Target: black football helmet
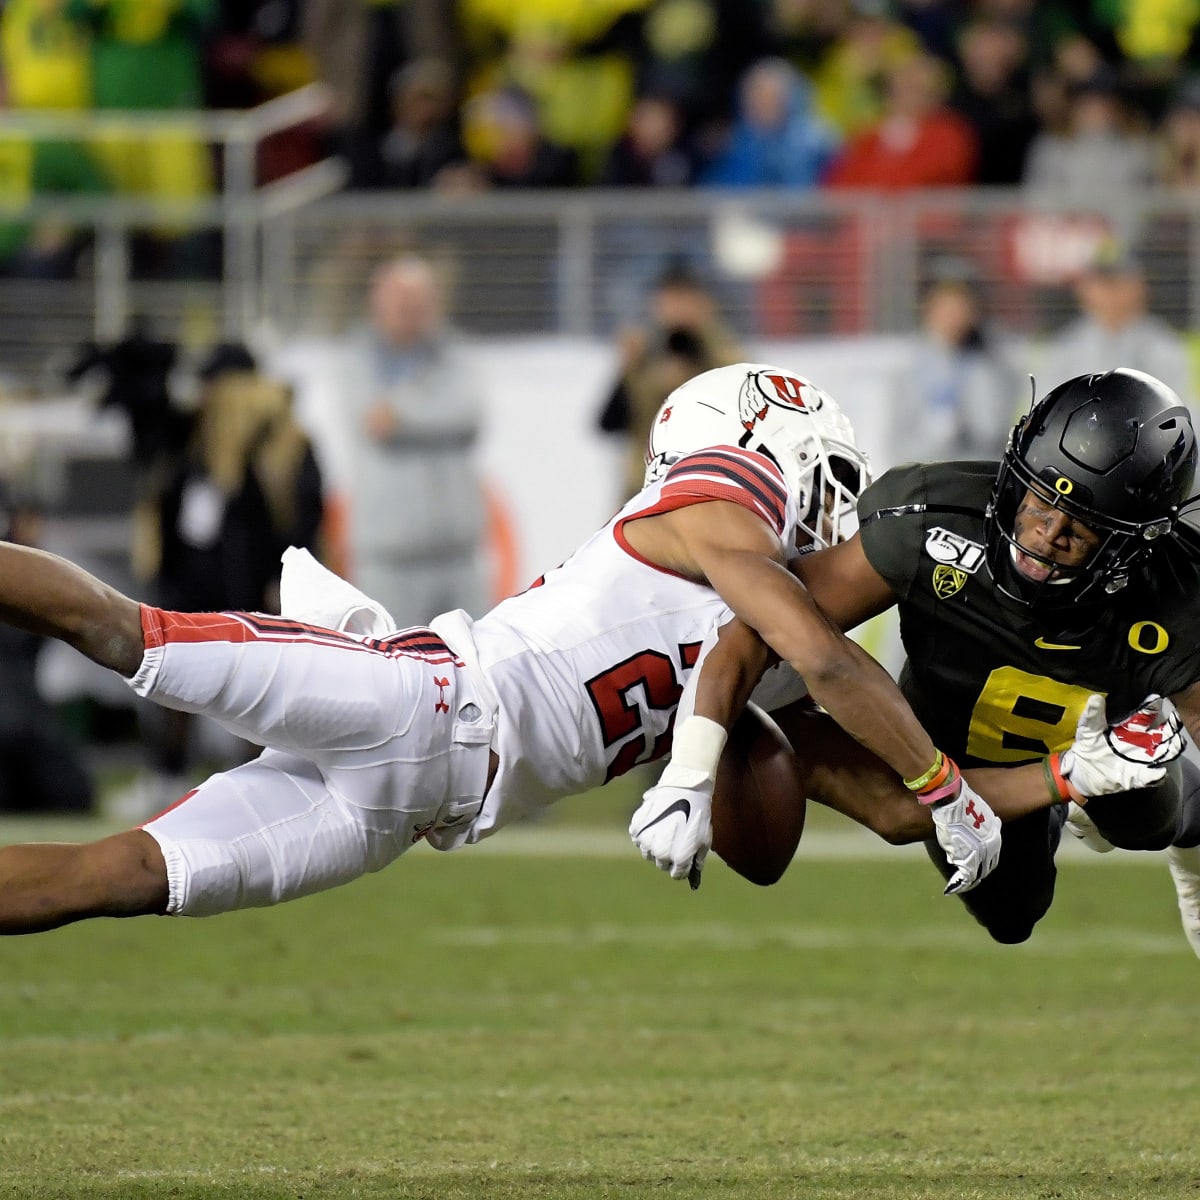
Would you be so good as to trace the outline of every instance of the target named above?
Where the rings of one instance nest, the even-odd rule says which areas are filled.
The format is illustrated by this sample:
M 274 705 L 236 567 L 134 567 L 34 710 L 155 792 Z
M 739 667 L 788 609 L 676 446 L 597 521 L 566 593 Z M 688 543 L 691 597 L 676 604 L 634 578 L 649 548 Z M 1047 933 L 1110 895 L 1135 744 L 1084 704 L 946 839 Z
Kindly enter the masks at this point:
M 1099 600 L 1124 588 L 1135 563 L 1152 550 L 1157 540 L 1173 532 L 1181 508 L 1191 495 L 1197 460 L 1196 440 L 1189 411 L 1170 387 L 1142 372 L 1125 368 L 1075 377 L 1050 390 L 1012 430 L 986 512 L 987 562 L 1000 592 L 1029 606 L 1056 608 Z M 1054 575 L 1039 583 L 1024 578 L 1012 565 L 1016 550 L 1046 562 L 1016 542 L 1013 532 L 1017 510 L 1027 491 L 1034 491 L 1042 501 L 1064 511 L 1101 536 L 1101 543 L 1081 567 L 1055 568 Z

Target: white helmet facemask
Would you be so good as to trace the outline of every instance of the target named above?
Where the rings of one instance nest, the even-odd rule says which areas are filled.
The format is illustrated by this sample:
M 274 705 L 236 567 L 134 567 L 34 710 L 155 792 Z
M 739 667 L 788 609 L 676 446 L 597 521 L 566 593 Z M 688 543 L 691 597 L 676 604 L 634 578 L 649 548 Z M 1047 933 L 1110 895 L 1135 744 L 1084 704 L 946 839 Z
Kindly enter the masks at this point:
M 797 506 L 799 528 L 796 549 L 802 553 L 838 543 L 855 532 L 857 498 L 870 480 L 868 460 L 855 444 L 853 429 L 835 401 L 810 381 L 784 369 L 766 365 L 743 363 L 706 372 L 678 388 L 667 398 L 652 426 L 647 448 L 646 484 L 656 482 L 682 456 L 715 445 L 737 446 L 764 454 L 776 463 Z

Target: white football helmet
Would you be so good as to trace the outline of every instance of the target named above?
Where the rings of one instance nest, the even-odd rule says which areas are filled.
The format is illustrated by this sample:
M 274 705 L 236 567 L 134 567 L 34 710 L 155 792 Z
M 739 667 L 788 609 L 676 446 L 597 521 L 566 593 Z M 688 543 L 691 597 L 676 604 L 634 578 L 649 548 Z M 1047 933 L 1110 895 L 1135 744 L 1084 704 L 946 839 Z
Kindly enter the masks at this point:
M 737 446 L 764 454 L 775 462 L 797 504 L 802 544 L 806 533 L 812 542 L 796 547 L 803 551 L 835 544 L 853 533 L 856 499 L 870 480 L 868 459 L 856 446 L 853 428 L 835 400 L 809 380 L 783 368 L 753 363 L 741 363 L 704 372 L 676 389 L 662 405 L 652 425 L 647 444 L 645 485 L 661 480 L 673 463 L 688 453 L 718 445 Z

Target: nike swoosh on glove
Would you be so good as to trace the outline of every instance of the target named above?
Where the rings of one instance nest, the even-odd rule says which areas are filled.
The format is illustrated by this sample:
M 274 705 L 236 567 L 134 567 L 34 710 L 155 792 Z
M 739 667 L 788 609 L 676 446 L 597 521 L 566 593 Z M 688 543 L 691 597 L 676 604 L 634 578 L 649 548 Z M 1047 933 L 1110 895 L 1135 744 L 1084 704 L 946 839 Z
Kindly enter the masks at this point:
M 945 895 L 959 895 L 975 888 L 998 865 L 1001 848 L 1001 822 L 981 796 L 960 776 L 957 794 L 933 805 L 931 809 L 937 840 L 949 862 L 956 870 L 944 889 Z
M 712 842 L 711 806 L 714 780 L 704 772 L 668 768 L 659 783 L 645 792 L 642 803 L 634 813 L 629 828 L 630 837 L 645 858 L 675 879 L 688 878 L 693 888 L 699 887 L 700 873 Z
M 1061 772 L 1083 797 L 1092 797 L 1153 786 L 1163 779 L 1167 765 L 1183 752 L 1185 745 L 1182 723 L 1170 702 L 1156 695 L 1149 696 L 1138 709 L 1119 722 L 1108 726 L 1103 695 L 1091 695 L 1078 721 L 1075 742 L 1061 757 Z

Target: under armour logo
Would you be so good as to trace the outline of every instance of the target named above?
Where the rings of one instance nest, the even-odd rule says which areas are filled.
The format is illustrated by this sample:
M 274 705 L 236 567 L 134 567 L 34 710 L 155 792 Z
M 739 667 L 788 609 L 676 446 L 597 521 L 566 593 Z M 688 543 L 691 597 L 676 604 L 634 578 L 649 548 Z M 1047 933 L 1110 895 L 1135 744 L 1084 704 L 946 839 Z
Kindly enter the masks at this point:
M 979 829 L 986 819 L 976 808 L 972 799 L 966 804 L 965 813 L 973 819 L 974 828 Z
M 449 705 L 445 701 L 445 690 L 449 685 L 449 678 L 439 678 L 435 676 L 433 681 L 439 690 L 439 698 L 435 705 L 435 712 L 449 712 Z

